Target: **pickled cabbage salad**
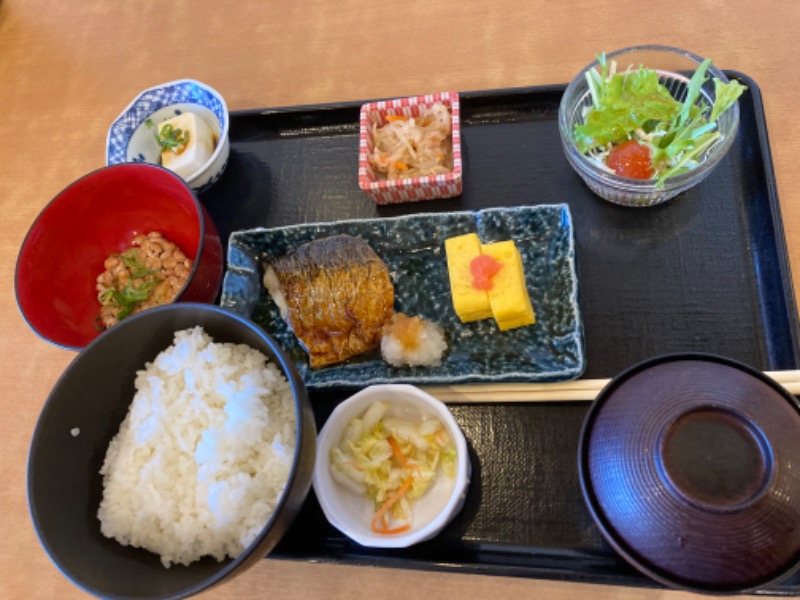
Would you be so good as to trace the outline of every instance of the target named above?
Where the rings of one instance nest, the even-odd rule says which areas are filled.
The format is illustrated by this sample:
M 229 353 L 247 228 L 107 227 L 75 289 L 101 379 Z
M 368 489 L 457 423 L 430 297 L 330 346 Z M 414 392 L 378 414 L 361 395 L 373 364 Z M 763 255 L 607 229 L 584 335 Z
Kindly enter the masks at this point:
M 685 98 L 678 101 L 661 82 L 656 71 L 641 66 L 618 72 L 616 62 L 607 60 L 604 53 L 597 57 L 598 67 L 586 72 L 592 103 L 584 109 L 584 123 L 575 126 L 573 137 L 578 149 L 602 168 L 622 176 L 638 179 L 655 179 L 659 187 L 669 178 L 688 171 L 701 163 L 706 151 L 722 137 L 717 124 L 720 116 L 732 106 L 747 88 L 736 80 L 726 83 L 713 77 L 715 98 L 711 105 L 700 89 L 709 78 L 707 74 L 712 59 L 703 60 L 685 87 Z
M 379 534 L 395 534 L 407 531 L 412 527 L 414 503 L 422 497 L 439 475 L 455 478 L 457 453 L 451 435 L 437 418 L 412 419 L 381 401 L 370 404 L 363 416 L 349 420 L 339 445 L 332 447 L 330 469 L 333 480 L 359 494 L 365 494 L 374 502 L 375 510 L 371 525 L 372 531 Z

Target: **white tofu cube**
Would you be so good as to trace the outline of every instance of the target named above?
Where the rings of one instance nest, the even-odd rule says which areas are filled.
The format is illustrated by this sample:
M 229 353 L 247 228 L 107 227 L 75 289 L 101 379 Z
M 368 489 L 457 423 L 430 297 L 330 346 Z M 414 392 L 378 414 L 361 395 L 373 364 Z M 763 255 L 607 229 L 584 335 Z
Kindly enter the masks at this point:
M 161 156 L 162 166 L 174 172 L 186 180 L 199 170 L 212 156 L 216 142 L 214 134 L 210 127 L 202 118 L 191 112 L 185 112 L 157 125 L 160 134 L 166 125 L 171 125 L 173 130 L 180 129 L 189 133 L 189 140 L 180 153 L 176 153 L 169 149 L 162 151 Z

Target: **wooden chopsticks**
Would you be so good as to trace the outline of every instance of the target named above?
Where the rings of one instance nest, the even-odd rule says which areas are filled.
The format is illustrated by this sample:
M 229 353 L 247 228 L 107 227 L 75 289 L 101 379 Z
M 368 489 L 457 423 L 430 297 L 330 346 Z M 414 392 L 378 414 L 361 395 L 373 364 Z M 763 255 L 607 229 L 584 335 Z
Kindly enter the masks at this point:
M 578 379 L 572 381 L 553 383 L 507 383 L 428 386 L 422 387 L 423 390 L 445 403 L 488 403 L 589 401 L 594 400 L 604 386 L 609 383 L 610 379 Z M 765 373 L 793 394 L 800 394 L 800 370 L 788 370 L 784 371 L 769 371 Z

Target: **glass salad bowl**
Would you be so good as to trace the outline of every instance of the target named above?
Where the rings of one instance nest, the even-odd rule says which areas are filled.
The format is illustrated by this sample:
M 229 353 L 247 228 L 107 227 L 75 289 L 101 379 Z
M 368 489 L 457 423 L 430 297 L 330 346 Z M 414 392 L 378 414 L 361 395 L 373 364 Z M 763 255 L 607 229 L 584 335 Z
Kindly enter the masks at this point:
M 745 89 L 735 81 L 731 83 L 724 73 L 712 64 L 705 65 L 703 58 L 688 51 L 665 46 L 645 45 L 622 49 L 601 56 L 582 70 L 568 86 L 562 98 L 559 111 L 559 126 L 562 143 L 568 161 L 591 190 L 604 199 L 617 204 L 632 206 L 651 206 L 662 203 L 694 186 L 706 178 L 725 155 L 735 139 L 739 122 L 738 96 Z M 638 85 L 646 89 L 646 82 L 639 84 L 628 79 L 641 73 L 640 68 L 656 72 L 659 82 L 681 106 L 674 109 L 680 115 L 668 120 L 663 113 L 658 118 L 642 117 L 637 128 L 626 136 L 649 147 L 654 159 L 658 152 L 660 166 L 647 178 L 639 179 L 621 175 L 605 163 L 620 140 L 612 143 L 601 137 L 590 137 L 584 128 L 589 112 L 612 96 L 617 108 L 629 106 L 634 124 L 637 118 L 638 100 L 619 100 L 620 92 L 602 75 L 625 74 L 625 85 Z M 601 115 L 608 123 L 609 131 L 616 131 L 617 122 Z M 693 76 L 701 65 L 707 68 L 702 79 Z M 665 157 L 675 152 L 668 164 Z M 727 109 L 717 114 L 724 105 Z

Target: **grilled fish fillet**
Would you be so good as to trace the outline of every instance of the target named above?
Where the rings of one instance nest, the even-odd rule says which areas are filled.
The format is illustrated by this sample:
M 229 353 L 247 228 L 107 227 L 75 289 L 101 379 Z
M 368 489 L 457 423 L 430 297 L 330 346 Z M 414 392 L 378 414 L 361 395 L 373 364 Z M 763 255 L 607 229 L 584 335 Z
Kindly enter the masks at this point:
M 368 244 L 360 238 L 347 235 L 337 235 L 307 243 L 280 257 L 269 261 L 265 266 L 264 284 L 302 345 L 308 353 L 311 368 L 317 368 L 343 361 L 379 346 L 383 326 L 393 316 L 394 290 L 387 267 Z

